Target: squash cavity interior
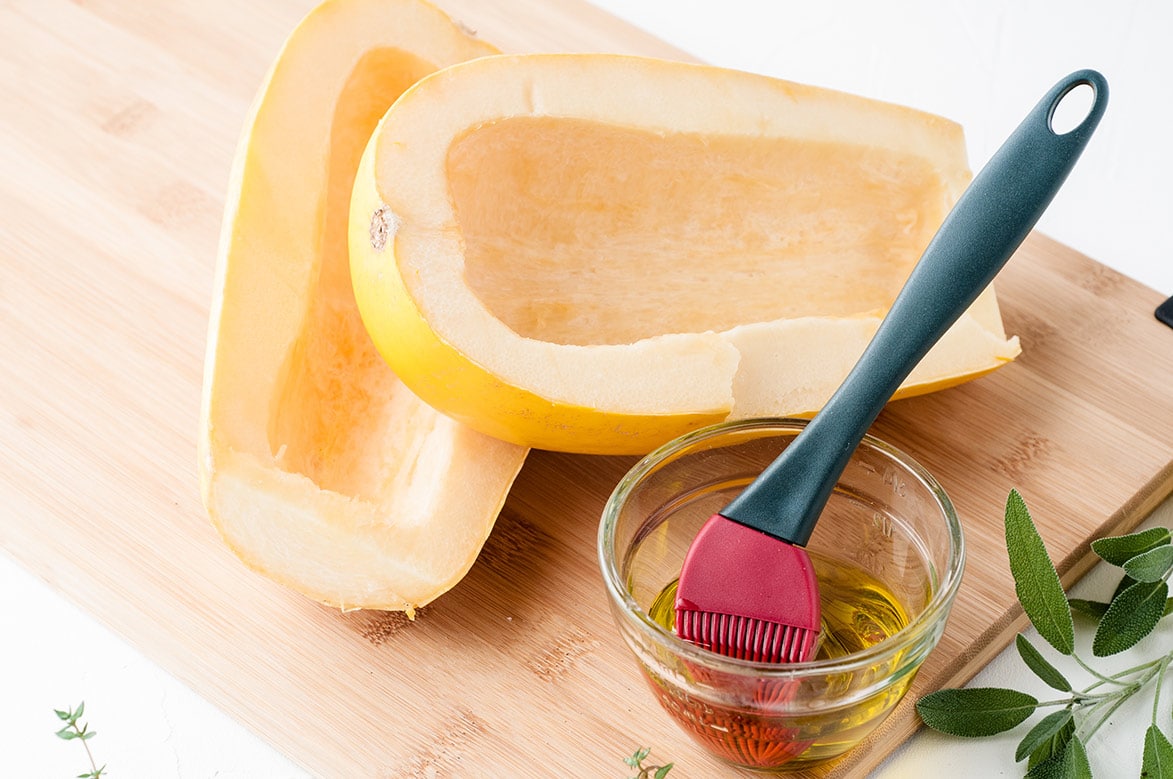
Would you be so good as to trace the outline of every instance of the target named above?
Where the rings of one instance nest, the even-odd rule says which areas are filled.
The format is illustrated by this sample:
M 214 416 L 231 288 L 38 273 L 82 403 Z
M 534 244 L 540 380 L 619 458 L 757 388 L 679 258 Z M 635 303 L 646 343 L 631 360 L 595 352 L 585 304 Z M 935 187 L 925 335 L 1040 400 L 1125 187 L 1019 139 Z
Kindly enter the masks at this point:
M 403 50 L 384 48 L 367 51 L 350 75 L 334 109 L 329 148 L 328 183 L 321 215 L 319 247 L 315 265 L 316 278 L 310 281 L 306 315 L 275 389 L 269 437 L 271 452 L 283 470 L 303 474 L 323 489 L 379 503 L 410 492 L 412 475 L 425 469 L 406 466 L 427 460 L 426 453 L 390 449 L 388 441 L 430 439 L 405 435 L 403 429 L 432 418 L 414 412 L 423 403 L 404 387 L 376 350 L 364 328 L 355 303 L 349 268 L 347 237 L 349 203 L 359 159 L 381 116 L 399 94 L 437 67 Z
M 520 116 L 473 127 L 454 140 L 445 159 L 449 191 L 464 245 L 465 281 L 490 312 L 520 336 L 555 343 L 579 345 L 624 344 L 668 333 L 726 331 L 741 324 L 812 316 L 851 317 L 886 310 L 947 211 L 949 194 L 938 172 L 923 158 L 889 149 L 800 139 L 655 131 L 576 118 Z

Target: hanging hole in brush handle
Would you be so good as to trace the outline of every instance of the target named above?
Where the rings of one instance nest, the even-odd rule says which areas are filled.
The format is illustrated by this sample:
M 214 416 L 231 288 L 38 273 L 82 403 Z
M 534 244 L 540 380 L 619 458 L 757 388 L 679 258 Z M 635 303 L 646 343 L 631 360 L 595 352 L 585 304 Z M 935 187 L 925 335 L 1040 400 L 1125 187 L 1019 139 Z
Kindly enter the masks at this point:
M 1051 131 L 1057 135 L 1063 135 L 1076 129 L 1088 116 L 1095 103 L 1096 93 L 1095 88 L 1091 83 L 1082 81 L 1073 84 L 1061 95 L 1053 106 L 1048 120 Z

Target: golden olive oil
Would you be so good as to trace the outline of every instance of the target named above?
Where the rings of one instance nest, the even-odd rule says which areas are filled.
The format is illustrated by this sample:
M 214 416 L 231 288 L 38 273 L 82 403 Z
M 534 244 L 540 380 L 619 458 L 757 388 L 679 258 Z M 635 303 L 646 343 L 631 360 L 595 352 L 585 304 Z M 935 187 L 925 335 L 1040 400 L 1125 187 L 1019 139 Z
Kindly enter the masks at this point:
M 681 725 L 710 750 L 740 764 L 766 769 L 784 766 L 795 769 L 841 753 L 845 745 L 856 743 L 877 725 L 902 696 L 913 675 L 909 673 L 884 685 L 884 679 L 903 673 L 902 652 L 861 668 L 836 670 L 799 680 L 736 677 L 686 663 L 683 672 L 691 678 L 685 683 L 647 677 L 661 703 Z M 834 660 L 860 652 L 892 636 L 909 623 L 909 609 L 919 610 L 928 600 L 928 592 L 919 603 L 904 604 L 894 592 L 856 564 L 812 553 L 820 592 L 822 627 L 814 660 Z M 655 597 L 648 614 L 668 631 L 674 629 L 674 604 L 678 582 L 675 578 Z M 843 707 L 806 706 L 803 701 L 844 696 Z M 704 696 L 687 691 L 689 686 L 708 690 Z

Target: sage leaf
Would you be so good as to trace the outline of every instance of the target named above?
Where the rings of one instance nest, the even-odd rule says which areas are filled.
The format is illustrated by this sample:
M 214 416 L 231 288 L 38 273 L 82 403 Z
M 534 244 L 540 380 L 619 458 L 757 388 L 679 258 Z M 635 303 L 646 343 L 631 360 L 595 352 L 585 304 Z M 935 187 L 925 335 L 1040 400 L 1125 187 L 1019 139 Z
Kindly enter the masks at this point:
M 1098 621 L 1108 609 L 1109 604 L 1105 602 L 1071 598 L 1069 602 L 1070 607 L 1076 612 Z
M 1153 582 L 1165 578 L 1173 565 L 1173 546 L 1166 545 L 1157 547 L 1133 557 L 1122 565 L 1127 574 L 1138 581 Z
M 1105 537 L 1092 541 L 1091 548 L 1102 559 L 1114 565 L 1121 566 L 1131 558 L 1162 545 L 1170 545 L 1171 535 L 1169 528 L 1157 527 L 1121 536 Z
M 1068 742 L 1064 752 L 1064 766 L 1065 776 L 1069 779 L 1093 779 L 1089 759 L 1083 742 L 1077 737 L 1072 737 Z
M 1110 600 L 1114 600 L 1120 593 L 1137 583 L 1137 580 L 1125 574 L 1118 583 Z
M 1041 636 L 1058 651 L 1068 656 L 1074 652 L 1074 626 L 1070 608 L 1059 577 L 1022 497 L 1015 489 L 1008 496 L 1005 512 L 1005 534 L 1008 556 L 1018 598 L 1029 619 Z
M 920 698 L 916 704 L 917 711 L 926 725 L 936 730 L 952 735 L 968 737 L 980 737 L 992 735 L 1011 729 L 1027 719 L 1038 707 L 1038 700 L 1029 694 L 1014 690 L 999 688 L 966 688 L 962 689 L 943 689 Z
M 1112 600 L 1114 600 L 1123 592 L 1138 581 L 1127 575 L 1120 578 L 1120 582 L 1116 586 L 1116 591 L 1112 592 Z M 1165 616 L 1173 613 L 1173 598 L 1169 598 L 1165 603 Z M 1103 607 L 1107 610 L 1108 605 L 1106 602 Z
M 1151 724 L 1147 730 L 1145 736 L 1141 777 L 1145 779 L 1173 779 L 1173 745 L 1156 724 Z
M 1030 768 L 1024 776 L 1024 779 L 1065 779 L 1062 772 L 1063 768 L 1063 751 L 1042 761 Z
M 1073 714 L 1070 708 L 1053 712 L 1036 723 L 1021 741 L 1016 749 L 1015 760 L 1020 762 L 1033 754 L 1042 746 L 1051 744 L 1053 738 L 1073 722 Z
M 1020 633 L 1016 637 L 1016 646 L 1020 656 L 1028 667 L 1045 683 L 1053 689 L 1069 692 L 1073 689 L 1070 683 L 1057 668 L 1044 658 L 1040 652 L 1033 646 L 1025 636 Z
M 1115 597 L 1100 622 L 1093 639 L 1092 649 L 1095 656 L 1102 657 L 1118 653 L 1132 647 L 1151 632 L 1164 614 L 1169 587 L 1165 581 L 1153 582 L 1137 582 Z
M 1026 779 L 1092 779 L 1091 770 L 1085 747 L 1079 739 L 1073 736 L 1068 741 L 1062 753 L 1040 763 L 1026 773 Z
M 1075 723 L 1073 717 L 1067 724 L 1051 737 L 1049 741 L 1041 744 L 1030 756 L 1028 763 L 1028 770 L 1032 769 L 1037 765 L 1053 758 L 1060 759 L 1065 751 L 1068 742 L 1075 733 Z

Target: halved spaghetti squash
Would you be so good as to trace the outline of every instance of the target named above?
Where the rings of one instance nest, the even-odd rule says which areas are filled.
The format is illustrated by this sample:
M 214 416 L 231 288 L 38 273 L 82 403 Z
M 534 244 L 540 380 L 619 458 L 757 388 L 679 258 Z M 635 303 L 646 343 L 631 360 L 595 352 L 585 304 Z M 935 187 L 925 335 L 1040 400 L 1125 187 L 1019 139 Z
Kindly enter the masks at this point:
M 229 190 L 213 300 L 202 409 L 199 462 L 204 501 L 213 522 L 231 549 L 249 566 L 317 600 L 341 607 L 414 611 L 452 586 L 467 572 L 490 531 L 528 450 L 484 435 L 435 412 L 405 388 L 375 350 L 361 322 L 351 291 L 347 252 L 348 204 L 360 155 L 377 121 L 403 90 L 437 68 L 496 51 L 467 35 L 439 11 L 417 0 L 329 0 L 310 13 L 286 42 L 255 102 L 239 147 Z
M 413 86 L 387 113 L 369 143 L 356 180 L 351 213 L 351 270 L 362 319 L 383 355 L 409 387 L 436 408 L 488 434 L 526 446 L 587 453 L 641 453 L 692 428 L 727 418 L 813 414 L 847 374 L 942 219 L 970 180 L 962 132 L 952 121 L 898 106 L 732 70 L 617 55 L 492 56 L 445 69 Z M 899 392 L 904 396 L 946 387 L 988 372 L 1018 354 L 1017 340 L 1006 338 L 991 288 L 926 357 Z

